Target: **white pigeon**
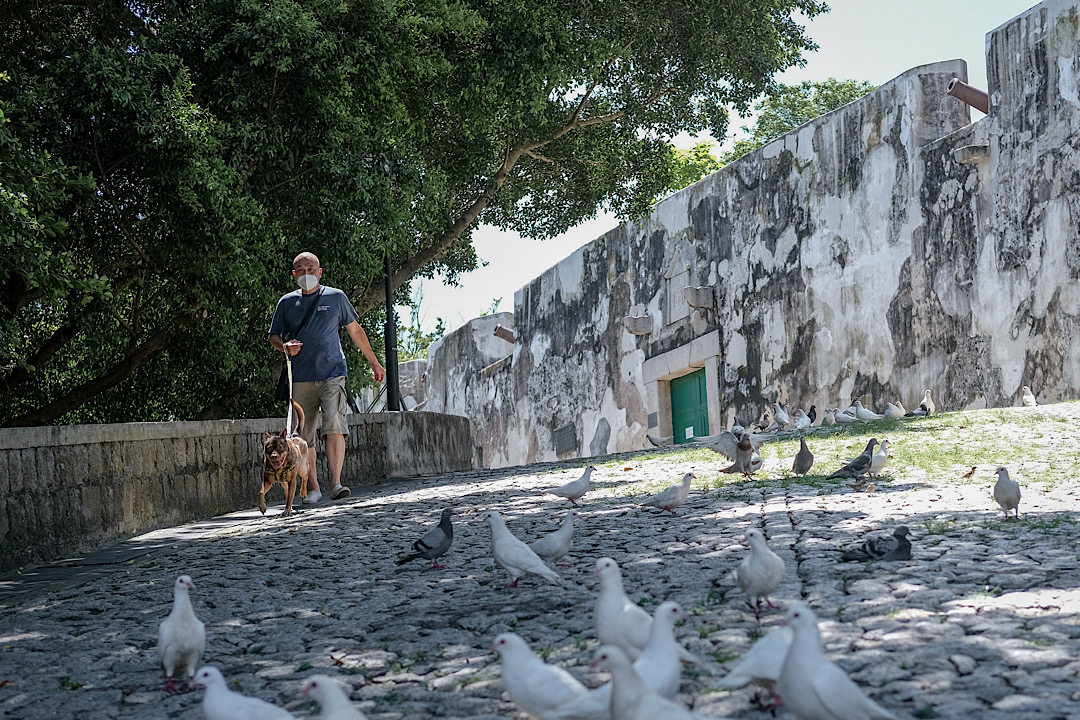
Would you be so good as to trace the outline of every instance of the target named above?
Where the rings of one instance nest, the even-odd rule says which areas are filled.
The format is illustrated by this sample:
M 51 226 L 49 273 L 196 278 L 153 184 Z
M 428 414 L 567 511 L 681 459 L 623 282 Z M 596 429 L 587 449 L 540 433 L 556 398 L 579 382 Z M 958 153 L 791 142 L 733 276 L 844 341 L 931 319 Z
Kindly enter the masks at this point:
M 555 563 L 569 553 L 572 548 L 573 525 L 575 520 L 581 517 L 580 513 L 576 510 L 571 510 L 565 517 L 559 529 L 529 544 L 529 548 L 544 561 Z M 564 563 L 563 567 L 573 567 Z
M 767 597 L 778 588 L 785 573 L 785 564 L 782 558 L 769 548 L 762 533 L 756 529 L 749 529 L 739 542 L 749 547 L 750 552 L 732 573 L 735 582 L 748 596 L 750 603 L 755 609 L 759 606 L 760 598 L 764 598 L 770 608 L 776 608 Z
M 548 664 L 533 654 L 524 639 L 514 633 L 507 632 L 497 635 L 489 651 L 500 653 L 502 681 L 512 700 L 529 715 L 535 718 L 586 695 L 589 689 L 563 668 Z
M 205 648 L 205 626 L 196 616 L 190 600 L 189 590 L 195 587 L 190 577 L 183 574 L 176 579 L 173 589 L 173 606 L 169 615 L 159 626 L 158 634 L 157 657 L 166 674 L 167 680 L 165 691 L 174 693 L 178 691 L 173 683 L 173 678 L 176 671 L 182 670 L 189 683 L 189 688 L 193 687 L 193 680 Z
M 681 483 L 672 485 L 657 493 L 647 498 L 640 503 L 643 506 L 654 506 L 675 515 L 674 510 L 683 504 L 688 497 L 692 480 L 696 477 L 693 473 L 688 472 L 684 475 Z
M 222 674 L 215 666 L 204 666 L 195 674 L 195 684 L 205 689 L 202 705 L 206 720 L 295 720 L 293 715 L 284 709 L 260 699 L 246 696 L 229 690 Z
M 301 696 L 311 696 L 320 706 L 320 720 L 366 720 L 366 716 L 353 706 L 347 694 L 334 680 L 325 675 L 314 675 L 307 678 L 301 690 Z
M 1029 387 L 1025 385 L 1022 388 L 1022 402 L 1024 407 L 1033 407 L 1037 406 L 1037 399 L 1031 391 Z
M 592 666 L 608 670 L 612 676 L 611 709 L 611 720 L 691 720 L 704 717 L 693 713 L 682 705 L 664 697 L 649 688 L 636 671 L 627 657 L 619 648 L 612 645 L 604 645 L 598 649 Z
M 791 429 L 797 432 L 810 427 L 812 423 L 811 419 L 806 414 L 801 408 L 795 410 L 794 422 Z
M 832 426 L 836 425 L 835 414 L 835 410 L 830 408 L 826 408 L 823 413 L 822 420 L 822 425 L 827 426 Z
M 663 697 L 672 698 L 678 692 L 682 669 L 680 655 L 683 650 L 674 637 L 674 624 L 681 619 L 685 619 L 687 615 L 676 602 L 666 601 L 656 609 L 645 648 L 633 665 L 645 686 Z M 609 682 L 570 702 L 542 715 L 540 720 L 609 720 L 612 686 Z
M 775 688 L 785 707 L 802 720 L 896 720 L 895 716 L 875 703 L 837 666 L 826 658 L 822 649 L 817 618 L 804 602 L 796 602 L 787 610 L 787 624 L 794 631 L 791 646 L 782 665 Z
M 682 668 L 681 661 L 687 654 L 675 638 L 674 629 L 677 622 L 688 618 L 687 613 L 674 601 L 665 601 L 655 610 L 650 628 L 646 645 L 638 659 L 632 664 L 648 688 L 665 697 L 674 697 L 679 688 Z
M 774 403 L 774 419 L 781 429 L 788 427 L 792 422 L 789 414 L 787 410 L 787 405 L 782 406 L 778 403 Z
M 856 418 L 865 422 L 875 421 L 883 419 L 884 416 L 864 407 L 859 399 L 855 399 L 854 404 L 856 409 L 855 414 Z
M 901 401 L 898 399 L 895 404 L 899 411 L 902 415 L 906 415 L 907 411 Z
M 594 623 L 597 636 L 601 643 L 618 646 L 631 660 L 637 660 L 647 643 L 652 620 L 647 612 L 629 599 L 624 590 L 621 570 L 616 562 L 610 558 L 603 557 L 597 560 L 594 572 L 600 579 L 600 586 L 594 607 Z
M 719 686 L 730 689 L 737 689 L 750 683 L 754 683 L 772 692 L 792 641 L 793 632 L 790 627 L 784 626 L 776 629 L 754 643 L 729 673 L 718 681 Z
M 868 474 L 873 477 L 877 476 L 886 465 L 888 458 L 888 450 L 889 440 L 882 440 L 876 451 L 872 456 Z
M 528 573 L 540 575 L 557 585 L 562 585 L 561 580 L 556 572 L 547 566 L 541 558 L 523 542 L 514 536 L 507 528 L 503 517 L 496 510 L 487 510 L 482 518 L 490 525 L 492 539 L 491 543 L 492 553 L 497 564 L 511 575 L 512 583 L 506 587 L 516 587 L 520 577 Z
M 545 493 L 555 495 L 569 500 L 574 507 L 578 507 L 577 500 L 581 498 L 588 490 L 591 482 L 591 475 L 596 469 L 594 465 L 589 465 L 581 476 L 577 479 L 555 488 L 544 491 Z
M 997 479 L 993 489 L 993 497 L 1003 510 L 1007 519 L 1010 510 L 1014 510 L 1017 520 L 1019 514 L 1018 507 L 1021 496 L 1021 492 L 1019 484 L 1010 478 L 1008 471 L 1005 467 L 998 467 L 995 472 Z
M 903 408 L 890 402 L 886 406 L 886 410 L 883 417 L 890 419 L 898 419 L 904 417 L 904 412 Z
M 910 416 L 930 416 L 936 412 L 936 407 L 934 402 L 932 399 L 930 390 L 926 390 L 922 401 L 919 407 L 905 415 Z
M 836 424 L 845 425 L 851 425 L 860 421 L 852 414 L 845 411 L 840 411 L 837 407 L 833 413 L 834 420 Z

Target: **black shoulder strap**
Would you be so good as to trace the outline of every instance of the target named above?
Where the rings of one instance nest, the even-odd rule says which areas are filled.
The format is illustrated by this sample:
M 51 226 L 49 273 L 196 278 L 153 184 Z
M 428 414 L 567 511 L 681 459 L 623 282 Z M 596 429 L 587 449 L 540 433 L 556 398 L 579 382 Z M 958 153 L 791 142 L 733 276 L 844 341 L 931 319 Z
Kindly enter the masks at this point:
M 300 333 L 306 325 L 318 304 L 320 298 L 323 291 L 321 286 L 313 301 L 309 306 L 302 319 L 300 324 L 291 338 L 295 339 Z

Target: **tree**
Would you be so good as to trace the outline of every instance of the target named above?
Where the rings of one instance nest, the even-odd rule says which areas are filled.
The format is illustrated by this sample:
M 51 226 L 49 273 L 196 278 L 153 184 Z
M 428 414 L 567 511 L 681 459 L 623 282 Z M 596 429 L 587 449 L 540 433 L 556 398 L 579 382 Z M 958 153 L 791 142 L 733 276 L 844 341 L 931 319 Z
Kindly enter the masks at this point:
M 383 263 L 389 255 L 398 301 L 412 276 L 456 275 L 476 265 L 470 232 L 478 220 L 540 239 L 560 233 L 605 206 L 624 217 L 640 216 L 673 181 L 673 154 L 666 139 L 679 131 L 724 133 L 729 106 L 742 112 L 812 45 L 792 16 L 814 17 L 826 7 L 816 0 L 650 1 L 415 0 L 401 3 L 349 0 L 76 1 L 11 0 L 0 9 L 0 50 L 10 82 L 0 82 L 3 135 L 0 147 L 1 280 L 0 343 L 0 418 L 6 425 L 266 415 L 277 410 L 268 393 L 273 377 L 265 335 L 275 298 L 288 289 L 289 261 L 302 248 L 320 255 L 328 283 L 344 289 L 364 314 L 383 302 Z M 366 364 L 349 350 L 356 384 Z M 375 341 L 380 322 L 373 314 L 363 321 Z
M 442 317 L 436 317 L 436 325 L 432 333 L 424 332 L 422 328 L 421 308 L 424 297 L 422 283 L 418 283 L 417 287 L 411 291 L 409 304 L 410 324 L 401 328 L 398 335 L 398 362 L 427 358 L 428 349 L 431 344 L 445 336 L 445 323 Z
M 778 137 L 814 119 L 854 101 L 876 88 L 870 82 L 830 78 L 823 82 L 806 81 L 794 86 L 777 85 L 768 95 L 755 106 L 757 117 L 753 127 L 742 127 L 743 131 L 749 134 L 748 138 L 739 139 L 730 150 L 723 155 L 721 164 L 727 164 L 763 146 Z
M 696 182 L 702 178 L 720 169 L 724 165 L 712 153 L 712 148 L 716 145 L 708 141 L 699 141 L 689 150 L 676 149 L 674 155 L 675 170 L 672 185 L 672 190 L 678 190 L 686 187 Z

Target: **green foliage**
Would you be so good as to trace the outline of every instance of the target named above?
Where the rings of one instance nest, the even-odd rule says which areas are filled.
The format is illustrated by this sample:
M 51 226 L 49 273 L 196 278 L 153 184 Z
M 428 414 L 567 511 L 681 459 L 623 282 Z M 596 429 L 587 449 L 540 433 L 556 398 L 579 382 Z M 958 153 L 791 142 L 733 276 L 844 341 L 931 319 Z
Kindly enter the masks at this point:
M 724 134 L 729 106 L 742 112 L 812 45 L 794 18 L 812 18 L 827 8 L 817 0 L 534 2 L 322 0 L 238 0 L 48 3 L 13 0 L 0 9 L 0 51 L 6 62 L 0 84 L 0 379 L 0 422 L 8 425 L 263 416 L 282 412 L 270 398 L 276 357 L 265 337 L 276 298 L 293 288 L 289 261 L 303 249 L 321 258 L 327 284 L 347 291 L 378 353 L 384 258 L 391 257 L 396 302 L 407 302 L 407 281 L 416 275 L 452 279 L 477 265 L 470 228 L 482 221 L 537 238 L 555 236 L 606 207 L 625 218 L 644 214 L 673 181 L 669 138 L 680 132 Z M 368 377 L 367 364 L 346 340 L 352 392 Z
M 684 188 L 721 168 L 723 164 L 712 154 L 712 148 L 714 144 L 707 141 L 697 142 L 690 150 L 675 150 L 673 161 L 675 166 L 672 188 L 676 190 Z
M 870 82 L 829 78 L 823 82 L 806 81 L 794 86 L 777 85 L 774 90 L 755 106 L 758 113 L 754 126 L 741 128 L 750 136 L 736 141 L 732 149 L 723 155 L 722 164 L 727 164 L 763 146 L 778 137 L 818 117 L 841 107 L 872 91 L 875 87 Z
M 420 312 L 423 295 L 422 286 L 410 295 L 410 325 L 400 328 L 398 336 L 398 358 L 400 362 L 419 359 L 426 359 L 429 346 L 434 342 L 442 338 L 445 333 L 445 324 L 443 318 L 438 317 L 434 331 L 426 334 L 422 329 Z

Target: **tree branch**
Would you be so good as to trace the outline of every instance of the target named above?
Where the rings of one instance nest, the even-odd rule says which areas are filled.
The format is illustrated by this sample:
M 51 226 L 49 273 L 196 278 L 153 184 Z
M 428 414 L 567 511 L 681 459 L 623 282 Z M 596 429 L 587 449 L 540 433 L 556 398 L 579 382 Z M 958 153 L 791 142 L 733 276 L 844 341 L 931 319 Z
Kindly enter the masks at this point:
M 394 272 L 391 280 L 392 290 L 407 282 L 422 268 L 440 257 L 459 240 L 462 235 L 496 196 L 499 190 L 505 182 L 514 166 L 527 149 L 526 145 L 507 146 L 503 161 L 484 191 L 469 204 L 431 246 L 408 258 L 405 263 Z M 357 304 L 356 310 L 362 315 L 386 300 L 384 284 L 378 284 L 370 287 Z
M 64 414 L 81 406 L 94 397 L 118 384 L 137 370 L 151 361 L 168 347 L 172 338 L 172 329 L 160 331 L 148 339 L 101 375 L 86 382 L 45 406 L 7 421 L 1 427 L 14 427 L 35 426 L 49 424 Z M 176 320 L 176 325 L 188 325 L 192 321 L 189 315 Z
M 447 252 L 497 195 L 521 156 L 527 154 L 540 160 L 549 160 L 532 152 L 577 129 L 611 122 L 628 113 L 625 108 L 609 114 L 581 120 L 580 114 L 599 80 L 595 80 L 588 89 L 566 123 L 560 128 L 544 139 L 519 142 L 515 145 L 508 145 L 501 164 L 484 191 L 459 213 L 450 226 L 431 246 L 410 257 L 395 271 L 391 280 L 392 290 L 407 282 L 424 266 L 440 258 Z M 355 306 L 361 316 L 386 300 L 383 283 L 371 283 Z M 674 90 L 672 86 L 656 92 L 644 101 L 644 106 L 649 107 Z M 609 60 L 605 69 L 615 61 L 617 56 Z
M 33 367 L 33 371 L 22 367 L 16 368 L 8 375 L 0 379 L 0 396 L 9 394 L 19 385 L 29 380 L 33 380 L 41 370 L 62 347 L 79 333 L 82 326 L 81 317 L 65 326 L 57 329 L 41 346 L 35 354 L 27 360 L 27 364 Z

